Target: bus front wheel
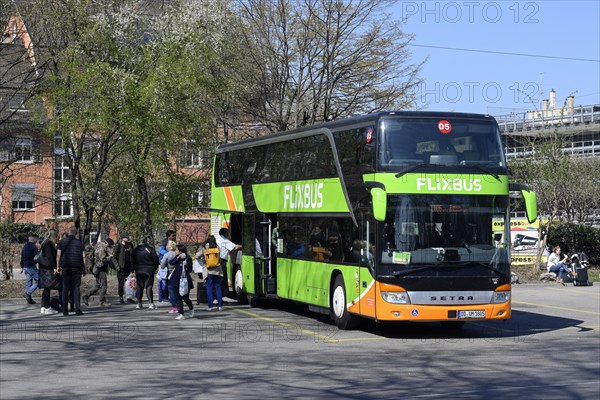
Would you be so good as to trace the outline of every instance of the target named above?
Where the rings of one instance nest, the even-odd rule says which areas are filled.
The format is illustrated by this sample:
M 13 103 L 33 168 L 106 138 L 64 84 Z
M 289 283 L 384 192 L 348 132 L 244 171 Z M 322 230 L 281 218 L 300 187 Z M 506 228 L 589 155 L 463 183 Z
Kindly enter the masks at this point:
M 237 267 L 233 272 L 234 278 L 234 291 L 237 299 L 240 304 L 248 304 L 248 299 L 243 289 L 243 277 L 242 273 L 241 268 Z
M 339 329 L 346 330 L 355 328 L 358 324 L 358 317 L 352 315 L 347 309 L 346 304 L 347 304 L 344 280 L 341 274 L 336 276 L 332 289 L 330 313 L 332 318 Z

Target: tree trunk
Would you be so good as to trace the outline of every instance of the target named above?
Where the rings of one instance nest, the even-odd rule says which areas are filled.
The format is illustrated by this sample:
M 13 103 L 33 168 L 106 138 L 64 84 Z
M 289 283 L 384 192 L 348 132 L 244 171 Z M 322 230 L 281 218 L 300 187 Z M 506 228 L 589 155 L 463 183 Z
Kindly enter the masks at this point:
M 140 205 L 143 215 L 142 227 L 143 235 L 152 237 L 152 244 L 154 241 L 152 231 L 153 233 L 152 227 L 153 227 L 151 215 L 150 204 L 147 185 L 145 177 L 137 177 L 135 181 L 138 191 L 140 195 Z

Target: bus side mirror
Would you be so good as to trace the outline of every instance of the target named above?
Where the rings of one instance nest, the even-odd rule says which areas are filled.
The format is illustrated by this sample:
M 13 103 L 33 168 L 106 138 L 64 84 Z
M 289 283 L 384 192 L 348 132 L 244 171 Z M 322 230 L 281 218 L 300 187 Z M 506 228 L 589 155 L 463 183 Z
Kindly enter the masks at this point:
M 538 214 L 537 213 L 537 197 L 535 192 L 527 190 L 521 190 L 521 193 L 525 202 L 525 205 L 528 222 L 531 223 L 536 222 Z
M 387 194 L 385 190 L 381 188 L 372 188 L 371 191 L 372 200 L 373 208 L 373 213 L 375 220 L 381 222 L 385 221 L 387 212 Z
M 524 184 L 514 183 L 510 183 L 509 188 L 509 192 L 520 192 L 524 200 L 528 222 L 532 223 L 536 221 L 538 216 L 537 211 L 537 198 L 536 193 L 530 190 L 528 186 Z

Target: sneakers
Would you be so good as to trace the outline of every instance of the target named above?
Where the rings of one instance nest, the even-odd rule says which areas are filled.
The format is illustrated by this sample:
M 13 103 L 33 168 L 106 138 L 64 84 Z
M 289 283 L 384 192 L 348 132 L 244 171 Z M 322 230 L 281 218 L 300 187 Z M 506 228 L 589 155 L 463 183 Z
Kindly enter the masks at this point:
M 53 315 L 58 313 L 58 311 L 52 308 L 46 308 L 44 314 L 47 315 Z
M 184 315 L 181 314 L 179 315 L 174 319 L 177 320 L 184 320 L 186 319 Z
M 223 307 L 218 307 L 218 311 L 223 311 Z
M 40 312 L 41 314 L 45 314 L 46 312 L 46 308 L 45 307 L 41 307 L 41 311 Z
M 158 308 L 157 307 L 154 303 L 151 303 L 148 308 L 149 309 L 153 310 Z
M 85 296 L 82 297 L 83 303 L 87 306 L 89 306 L 89 297 Z
M 84 313 L 80 310 L 76 310 L 75 313 L 77 315 L 84 315 Z
M 213 307 L 209 307 L 205 310 L 208 311 L 212 311 L 213 309 Z
M 178 309 L 176 308 L 172 308 L 167 312 L 170 314 L 178 313 Z
M 188 316 L 189 318 L 193 318 L 194 314 L 194 310 L 193 309 L 188 312 Z
M 123 298 L 124 297 L 120 297 L 120 301 L 119 299 L 120 303 L 120 304 L 124 304 L 125 302 Z
M 142 308 L 142 304 L 140 303 L 138 303 L 135 308 L 136 309 L 141 309 Z

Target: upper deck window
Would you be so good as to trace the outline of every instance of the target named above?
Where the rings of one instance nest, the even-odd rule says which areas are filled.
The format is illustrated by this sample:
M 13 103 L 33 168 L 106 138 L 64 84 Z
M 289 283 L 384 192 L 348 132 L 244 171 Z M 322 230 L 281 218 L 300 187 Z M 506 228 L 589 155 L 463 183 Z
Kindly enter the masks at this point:
M 379 166 L 399 166 L 419 163 L 445 165 L 486 165 L 492 167 L 506 167 L 498 126 L 492 121 L 472 119 L 459 119 L 435 117 L 419 118 L 412 118 L 392 117 L 383 119 L 380 124 L 381 138 L 379 152 Z

